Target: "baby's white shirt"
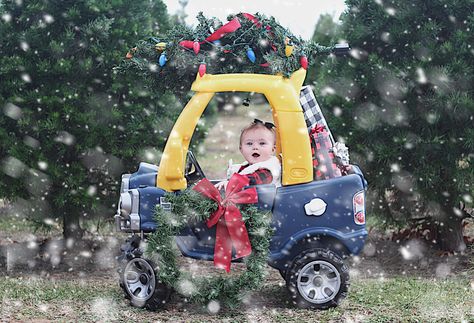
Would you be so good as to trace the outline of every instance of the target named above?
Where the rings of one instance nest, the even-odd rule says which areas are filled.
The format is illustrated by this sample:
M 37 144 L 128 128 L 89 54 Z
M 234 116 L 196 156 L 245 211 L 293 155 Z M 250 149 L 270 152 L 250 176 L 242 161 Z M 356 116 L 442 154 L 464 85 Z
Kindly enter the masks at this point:
M 273 156 L 268 159 L 268 160 L 260 162 L 250 165 L 246 167 L 240 172 L 238 172 L 240 167 L 248 165 L 248 161 L 241 164 L 233 164 L 229 166 L 227 173 L 229 179 L 234 173 L 238 173 L 242 175 L 245 175 L 253 173 L 259 169 L 267 169 L 271 172 L 272 176 L 272 184 L 275 184 L 276 188 L 281 186 L 281 167 L 280 162 L 277 157 Z

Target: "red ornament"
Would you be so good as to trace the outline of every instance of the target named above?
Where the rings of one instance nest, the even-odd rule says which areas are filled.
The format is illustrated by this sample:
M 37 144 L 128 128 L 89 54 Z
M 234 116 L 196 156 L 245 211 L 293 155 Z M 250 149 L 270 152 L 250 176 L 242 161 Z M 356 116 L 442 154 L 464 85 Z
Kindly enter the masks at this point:
M 182 40 L 184 41 L 180 41 L 179 44 L 180 46 L 190 49 L 194 48 L 193 47 L 194 42 L 192 41 L 186 40 Z
M 203 63 L 199 65 L 198 71 L 201 78 L 206 72 L 206 64 Z
M 232 247 L 236 252 L 236 259 L 250 255 L 251 251 L 251 246 L 247 230 L 243 221 L 241 213 L 236 204 L 245 204 L 256 203 L 258 199 L 257 193 L 255 187 L 250 188 L 243 190 L 242 189 L 249 184 L 249 179 L 245 176 L 238 174 L 234 174 L 230 179 L 226 187 L 225 198 L 221 201 L 221 195 L 215 186 L 208 180 L 204 178 L 192 189 L 217 202 L 219 208 L 207 219 L 207 226 L 210 227 L 217 225 L 214 253 L 214 263 L 215 267 L 224 269 L 229 273 L 232 257 Z
M 301 56 L 300 59 L 300 63 L 301 67 L 302 67 L 306 70 L 307 70 L 308 64 L 308 60 L 306 56 Z
M 200 49 L 200 43 L 196 41 L 193 44 L 193 50 L 196 55 L 199 53 Z

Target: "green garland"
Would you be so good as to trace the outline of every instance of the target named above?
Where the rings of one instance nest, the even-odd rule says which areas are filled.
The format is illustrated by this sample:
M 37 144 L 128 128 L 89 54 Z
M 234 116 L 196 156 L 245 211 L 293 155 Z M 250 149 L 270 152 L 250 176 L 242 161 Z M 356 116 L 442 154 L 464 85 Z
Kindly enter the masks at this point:
M 218 301 L 221 307 L 226 306 L 232 308 L 238 305 L 246 292 L 258 289 L 264 280 L 266 274 L 265 269 L 270 241 L 273 231 L 270 226 L 271 218 L 271 213 L 262 211 L 251 205 L 241 205 L 240 209 L 243 220 L 247 228 L 252 248 L 252 254 L 244 259 L 247 270 L 237 276 L 225 273 L 217 275 L 217 277 L 204 277 L 198 278 L 192 277 L 189 273 L 181 272 L 177 264 L 178 252 L 174 246 L 174 236 L 178 235 L 185 226 L 196 221 L 205 221 L 217 208 L 217 204 L 213 201 L 204 197 L 195 191 L 189 189 L 177 194 L 167 193 L 165 197 L 172 205 L 172 212 L 166 211 L 158 206 L 155 215 L 158 225 L 156 231 L 150 236 L 146 250 L 147 256 L 157 264 L 158 271 L 157 276 L 160 281 L 180 292 L 192 302 L 207 304 L 212 300 Z M 183 288 L 183 283 L 187 286 L 194 286 L 195 288 Z
M 202 41 L 224 24 L 216 18 L 207 18 L 200 12 L 197 18 L 199 23 L 194 29 L 184 25 L 177 24 L 166 34 L 138 41 L 127 55 L 130 56 L 114 69 L 119 73 L 134 72 L 140 78 L 145 79 L 152 91 L 161 92 L 170 91 L 181 97 L 190 90 L 191 83 L 195 80 L 199 65 L 203 63 L 207 65 L 207 73 L 212 74 L 241 73 L 274 74 L 283 74 L 286 78 L 301 67 L 300 58 L 305 55 L 310 61 L 315 59 L 318 54 L 330 54 L 335 47 L 326 47 L 310 41 L 306 41 L 294 35 L 286 28 L 279 24 L 274 17 L 268 17 L 258 13 L 254 15 L 259 22 L 258 26 L 241 13 L 227 17 L 229 21 L 237 17 L 240 21 L 241 27 L 234 32 L 229 33 L 222 37 L 219 41 L 202 43 L 198 55 L 189 49 L 180 46 L 179 42 L 184 40 L 197 41 Z M 257 60 L 253 64 L 247 56 L 247 48 L 253 49 Z M 285 47 L 288 42 L 293 45 L 293 50 L 291 55 L 287 57 L 285 53 Z M 167 58 L 165 65 L 160 66 L 159 59 L 163 53 Z M 156 50 L 155 46 L 159 43 L 165 44 L 164 50 Z M 267 67 L 260 64 L 269 63 Z

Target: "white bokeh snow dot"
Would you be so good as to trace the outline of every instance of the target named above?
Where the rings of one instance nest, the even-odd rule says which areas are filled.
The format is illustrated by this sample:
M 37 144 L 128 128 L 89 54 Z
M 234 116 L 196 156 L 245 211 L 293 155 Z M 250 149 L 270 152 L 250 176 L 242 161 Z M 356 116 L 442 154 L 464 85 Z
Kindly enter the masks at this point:
M 3 20 L 7 23 L 11 22 L 12 18 L 11 14 L 7 13 L 6 13 L 2 15 L 2 20 Z
M 179 292 L 180 292 L 185 296 L 190 296 L 194 294 L 197 290 L 195 286 L 191 281 L 184 279 L 179 282 Z
M 54 20 L 53 16 L 49 15 L 50 14 L 45 14 L 43 17 L 45 21 L 45 22 L 49 24 L 54 22 Z
M 30 47 L 28 43 L 24 41 L 23 40 L 20 44 L 21 49 L 26 52 L 27 51 L 28 51 Z
M 16 178 L 20 177 L 23 173 L 26 168 L 26 165 L 21 161 L 16 158 L 10 156 L 2 160 L 1 165 L 2 163 L 2 169 L 4 173 L 11 177 Z
M 335 89 L 331 87 L 327 86 L 325 87 L 321 90 L 321 95 L 325 96 L 328 95 L 332 95 L 336 93 Z
M 57 134 L 59 135 L 55 138 L 54 139 L 55 142 L 59 142 L 69 146 L 74 144 L 75 142 L 75 137 L 71 134 L 66 131 L 61 131 Z
M 396 10 L 395 9 L 391 7 L 387 7 L 385 10 L 387 13 L 388 14 L 392 16 L 395 16 L 396 12 Z
M 435 272 L 437 277 L 440 278 L 445 278 L 449 276 L 451 272 L 451 267 L 449 264 L 443 263 L 441 263 L 436 266 L 436 270 Z
M 94 196 L 95 195 L 97 191 L 97 187 L 93 185 L 89 186 L 87 190 L 87 194 L 90 196 Z
M 43 161 L 39 161 L 38 163 L 38 167 L 42 170 L 46 170 L 48 168 L 48 164 L 47 163 Z
M 425 249 L 426 247 L 420 241 L 416 240 L 411 240 L 404 246 L 399 247 L 399 251 L 402 256 L 405 260 L 418 260 L 423 258 L 424 256 Z
M 119 245 L 119 240 L 114 237 L 108 237 L 104 246 L 100 250 L 96 252 L 94 259 L 94 263 L 96 264 L 98 268 L 103 269 L 109 269 L 114 268 L 116 262 L 115 257 L 113 250 L 117 250 Z M 92 253 L 91 256 L 92 258 Z
M 369 257 L 373 257 L 376 253 L 376 248 L 374 244 L 370 242 L 368 242 L 364 247 L 363 251 L 364 255 L 368 256 Z
M 4 109 L 3 110 L 5 115 L 15 120 L 17 120 L 21 118 L 22 114 L 22 109 L 19 107 L 11 103 L 7 103 L 4 107 Z
M 106 321 L 108 322 L 117 320 L 118 318 L 117 313 L 118 315 L 118 310 L 117 305 L 114 301 L 110 299 L 101 298 L 97 298 L 92 301 L 92 306 L 91 310 L 94 315 L 98 317 L 100 321 Z
M 462 197 L 465 202 L 468 203 L 472 203 L 473 199 L 471 195 L 467 194 L 464 194 Z
M 23 73 L 22 75 L 21 73 L 21 77 L 23 81 L 27 83 L 31 83 L 31 76 L 29 74 L 25 73 Z
M 219 312 L 220 308 L 220 303 L 218 301 L 214 300 L 213 300 L 209 302 L 207 306 L 208 311 L 212 314 L 215 314 Z

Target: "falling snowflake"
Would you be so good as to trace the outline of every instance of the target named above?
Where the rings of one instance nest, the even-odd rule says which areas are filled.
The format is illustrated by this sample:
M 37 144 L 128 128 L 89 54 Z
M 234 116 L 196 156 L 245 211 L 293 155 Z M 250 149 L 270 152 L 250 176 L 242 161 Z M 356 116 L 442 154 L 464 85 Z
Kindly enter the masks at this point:
M 74 144 L 76 140 L 74 136 L 66 131 L 61 131 L 57 134 L 59 135 L 54 139 L 55 142 L 59 142 L 64 144 L 70 146 Z
M 4 109 L 3 110 L 5 115 L 15 120 L 17 120 L 21 118 L 22 114 L 22 109 L 14 104 L 10 103 L 7 103 L 4 107 Z
M 220 308 L 220 303 L 217 301 L 215 300 L 213 300 L 209 302 L 207 306 L 208 311 L 212 314 L 217 314 L 219 312 Z

